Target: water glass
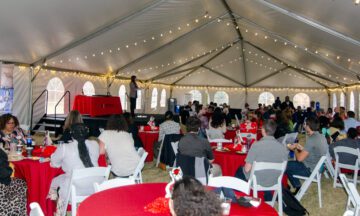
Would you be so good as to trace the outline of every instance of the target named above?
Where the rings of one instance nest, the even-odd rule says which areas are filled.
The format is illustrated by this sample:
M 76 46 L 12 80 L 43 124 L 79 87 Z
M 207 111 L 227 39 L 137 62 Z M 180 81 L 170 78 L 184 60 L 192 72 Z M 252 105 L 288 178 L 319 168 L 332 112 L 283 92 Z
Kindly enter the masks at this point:
M 222 143 L 220 142 L 217 143 L 217 148 L 218 150 L 222 150 L 223 146 L 222 148 Z
M 27 157 L 31 157 L 32 155 L 33 147 L 27 147 L 26 149 L 27 153 Z
M 230 214 L 231 204 L 232 200 L 230 198 L 226 198 L 226 197 L 221 200 L 222 215 L 228 215 Z

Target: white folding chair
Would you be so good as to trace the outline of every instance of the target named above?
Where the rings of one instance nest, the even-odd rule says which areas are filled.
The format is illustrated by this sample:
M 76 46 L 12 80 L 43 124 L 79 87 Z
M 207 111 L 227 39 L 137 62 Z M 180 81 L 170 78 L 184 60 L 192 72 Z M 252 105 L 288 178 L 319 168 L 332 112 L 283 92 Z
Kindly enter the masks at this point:
M 339 146 L 334 148 L 335 160 L 335 170 L 333 186 L 335 189 L 337 186 L 341 186 L 341 184 L 337 182 L 338 175 L 341 173 L 341 168 L 342 168 L 355 171 L 354 172 L 353 181 L 356 187 L 358 174 L 359 169 L 360 153 L 359 149 L 357 149 L 341 146 Z M 340 163 L 339 160 L 339 153 L 342 154 L 346 153 L 346 154 L 355 156 L 357 158 L 354 164 L 348 164 Z
M 251 140 L 255 140 L 256 142 L 257 138 L 257 134 L 251 133 L 240 133 L 242 139 L 245 138 L 246 138 L 248 141 L 249 139 L 251 144 Z
M 348 184 L 352 198 L 354 201 L 353 205 L 354 205 L 353 213 L 355 213 L 352 215 L 358 216 L 360 211 L 360 196 L 357 190 L 355 185 L 352 183 L 348 183 Z
M 175 157 L 177 155 L 178 151 L 178 147 L 179 141 L 175 142 L 171 142 L 172 149 L 174 153 Z M 173 164 L 173 167 L 175 167 L 176 161 L 176 157 Z
M 295 196 L 298 201 L 300 201 L 311 184 L 313 182 L 317 183 L 318 189 L 319 207 L 322 208 L 322 204 L 321 185 L 321 177 L 324 166 L 323 166 L 326 160 L 326 156 L 322 156 L 315 167 L 313 171 L 309 177 L 294 175 L 293 177 L 304 180 L 304 182 L 301 187 L 297 194 Z
M 280 216 L 284 215 L 283 214 L 282 192 L 282 180 L 284 173 L 286 169 L 287 161 L 280 163 L 260 162 L 256 162 L 256 160 L 253 164 L 249 181 L 252 183 L 253 194 L 256 199 L 258 196 L 257 192 L 260 191 L 274 191 L 273 198 L 271 202 L 268 202 L 269 205 L 274 206 L 276 199 L 277 196 L 278 198 L 278 212 Z M 280 175 L 278 177 L 277 181 L 274 185 L 270 186 L 263 186 L 259 184 L 258 185 L 258 180 L 256 176 L 256 172 L 262 171 L 266 171 L 264 170 L 275 170 L 280 171 Z
M 140 156 L 140 160 L 132 175 L 128 177 L 130 178 L 128 179 L 132 179 L 136 182 L 134 183 L 142 183 L 142 174 L 141 172 L 145 164 L 145 161 L 148 154 L 143 148 L 139 148 L 138 151 L 138 155 Z
M 248 195 L 249 195 L 250 191 L 250 182 L 248 182 L 241 180 L 241 179 L 229 176 L 221 176 L 217 177 L 210 177 L 208 182 L 208 186 L 215 187 L 224 187 L 233 189 L 244 193 Z
M 113 188 L 124 186 L 131 185 L 135 184 L 135 180 L 134 179 L 124 178 L 115 178 L 104 182 L 100 184 L 96 182 L 94 184 L 94 188 L 95 192 L 99 192 L 105 190 L 107 190 Z
M 345 175 L 340 173 L 339 176 L 341 180 L 342 184 L 345 189 L 346 192 L 348 196 L 348 198 L 344 215 L 345 216 L 355 215 L 353 211 L 356 205 L 356 203 L 353 196 L 352 195 L 349 186 L 349 182 Z
M 325 162 L 326 170 L 330 175 L 332 177 L 334 177 L 335 173 L 335 170 L 332 164 L 332 159 L 330 154 L 329 151 L 326 155 L 326 160 Z M 325 173 L 324 172 L 326 178 L 330 178 L 327 175 L 326 171 Z
M 208 131 L 210 130 L 206 129 L 206 132 L 207 138 L 210 144 L 211 143 L 232 143 L 232 140 L 224 139 L 211 139 L 208 134 L 209 134 Z
M 30 203 L 30 211 L 29 216 L 44 216 L 44 214 L 40 206 L 37 202 L 34 202 Z
M 81 169 L 74 169 L 72 172 L 71 180 L 70 185 L 70 189 L 68 193 L 67 201 L 69 201 L 70 199 L 71 204 L 72 216 L 76 216 L 77 206 L 78 203 L 80 203 L 90 195 L 93 193 L 87 194 L 78 194 L 77 192 L 77 188 L 76 184 L 80 185 L 80 181 L 82 189 L 83 187 L 88 185 L 89 188 L 93 188 L 93 184 L 96 182 L 102 182 L 108 180 L 111 168 L 111 166 L 107 166 L 109 167 L 93 167 Z M 66 215 L 66 210 L 65 213 Z
M 240 126 L 240 122 L 238 117 L 236 113 L 235 115 L 236 123 L 239 128 Z
M 157 168 L 160 162 L 160 158 L 163 146 L 165 136 L 163 136 L 161 142 L 158 154 L 156 164 L 156 166 Z

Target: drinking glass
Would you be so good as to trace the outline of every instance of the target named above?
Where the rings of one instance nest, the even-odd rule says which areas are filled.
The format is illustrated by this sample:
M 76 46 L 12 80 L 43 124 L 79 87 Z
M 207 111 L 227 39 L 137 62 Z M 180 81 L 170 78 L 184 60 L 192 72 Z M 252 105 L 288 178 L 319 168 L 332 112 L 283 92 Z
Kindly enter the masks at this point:
M 226 197 L 221 200 L 222 215 L 228 215 L 230 214 L 231 204 L 232 200 L 230 198 L 226 198 Z

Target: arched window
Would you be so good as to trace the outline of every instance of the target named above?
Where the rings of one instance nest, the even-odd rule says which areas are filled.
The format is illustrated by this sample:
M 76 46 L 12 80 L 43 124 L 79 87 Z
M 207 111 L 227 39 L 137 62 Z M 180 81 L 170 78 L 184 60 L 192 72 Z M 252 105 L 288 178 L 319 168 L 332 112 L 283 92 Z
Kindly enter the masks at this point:
M 91 83 L 93 82 L 88 81 L 86 82 L 85 83 L 83 87 L 83 91 L 84 95 L 88 96 L 92 96 L 95 95 L 95 89 L 93 84 Z
M 48 106 L 47 110 L 47 114 L 54 114 L 55 112 L 55 106 L 63 95 L 65 91 L 65 89 L 61 79 L 57 77 L 55 77 L 50 80 L 47 85 L 48 94 L 48 98 L 47 105 Z M 58 114 L 64 114 L 64 98 L 59 104 L 57 107 L 56 112 Z
M 333 93 L 333 97 L 332 104 L 333 110 L 336 106 L 337 108 L 337 100 L 336 93 Z
M 355 99 L 353 91 L 352 90 L 350 94 L 349 109 L 351 111 L 355 111 Z
M 214 102 L 218 104 L 218 105 L 226 103 L 227 104 L 229 104 L 229 97 L 227 93 L 223 91 L 217 91 L 214 96 Z
M 260 94 L 258 99 L 258 103 L 261 104 L 265 104 L 266 106 L 271 105 L 275 102 L 275 98 L 273 94 L 269 92 L 264 92 Z
M 340 98 L 340 106 L 345 107 L 345 94 L 342 92 L 341 91 Z
M 202 102 L 202 95 L 200 91 L 196 90 L 192 90 L 189 92 L 191 95 L 191 101 L 195 101 L 193 100 L 199 101 L 200 105 Z
M 166 91 L 164 88 L 161 92 L 160 105 L 160 107 L 166 107 Z
M 141 105 L 142 101 L 142 94 L 141 90 L 137 90 L 137 96 L 136 105 L 136 109 L 141 109 L 142 107 L 142 103 Z
M 123 85 L 121 85 L 119 89 L 119 95 L 121 103 L 121 105 L 123 110 L 127 110 L 127 104 L 126 91 L 126 87 Z
M 309 107 L 310 105 L 310 99 L 308 95 L 304 93 L 299 93 L 294 96 L 293 101 L 294 107 L 300 106 L 300 107 L 304 109 L 305 108 Z
M 156 109 L 157 107 L 158 93 L 157 88 L 154 88 L 152 92 L 151 103 L 151 107 L 152 109 Z

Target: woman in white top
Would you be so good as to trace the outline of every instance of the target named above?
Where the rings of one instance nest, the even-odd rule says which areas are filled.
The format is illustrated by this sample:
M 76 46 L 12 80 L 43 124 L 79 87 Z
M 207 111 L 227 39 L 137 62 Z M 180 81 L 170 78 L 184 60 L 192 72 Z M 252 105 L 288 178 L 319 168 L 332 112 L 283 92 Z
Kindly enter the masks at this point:
M 100 146 L 104 146 L 107 155 L 110 161 L 111 165 L 111 170 L 114 175 L 121 177 L 126 177 L 132 175 L 134 171 L 140 160 L 140 158 L 134 146 L 134 141 L 131 134 L 127 132 L 128 130 L 128 126 L 125 119 L 122 115 L 114 115 L 109 118 L 107 123 L 107 127 L 105 131 L 103 131 L 99 137 L 100 142 Z
M 49 194 L 49 198 L 55 200 L 57 197 L 57 190 L 59 189 L 58 193 L 57 210 L 56 215 L 62 215 L 66 211 L 67 203 L 67 197 L 69 186 L 71 179 L 72 170 L 90 167 L 98 167 L 99 149 L 99 145 L 96 141 L 86 140 L 86 137 L 88 137 L 88 128 L 84 124 L 78 123 L 80 124 L 72 124 L 70 132 L 73 140 L 65 144 L 59 145 L 55 152 L 51 156 L 51 166 L 57 168 L 61 168 L 65 173 L 53 179 L 50 188 Z M 80 183 L 76 185 L 78 194 L 90 194 L 94 191 L 92 187 L 82 187 L 80 186 L 85 185 Z
M 216 108 L 211 118 L 209 123 L 209 127 L 208 134 L 207 134 L 210 139 L 224 139 L 224 135 L 226 131 L 226 125 L 224 115 L 221 110 L 220 108 Z

